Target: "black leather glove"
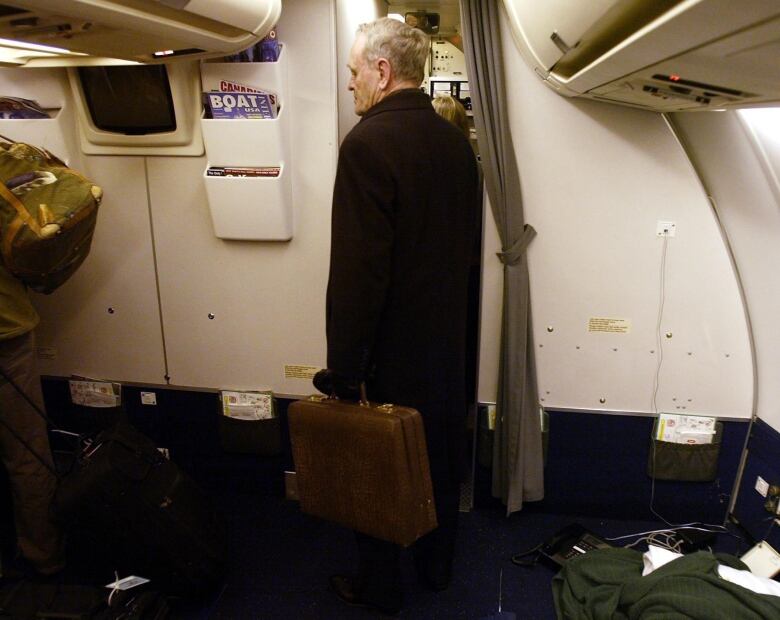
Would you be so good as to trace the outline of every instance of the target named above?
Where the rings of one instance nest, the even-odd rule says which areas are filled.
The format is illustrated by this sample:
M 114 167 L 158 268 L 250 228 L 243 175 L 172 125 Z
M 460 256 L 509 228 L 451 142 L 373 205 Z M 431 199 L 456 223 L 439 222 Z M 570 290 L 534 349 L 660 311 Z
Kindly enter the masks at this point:
M 345 376 L 331 369 L 322 369 L 316 373 L 313 379 L 313 384 L 316 389 L 327 396 L 335 396 L 340 399 L 349 400 L 358 400 L 360 397 L 360 381 L 355 378 Z

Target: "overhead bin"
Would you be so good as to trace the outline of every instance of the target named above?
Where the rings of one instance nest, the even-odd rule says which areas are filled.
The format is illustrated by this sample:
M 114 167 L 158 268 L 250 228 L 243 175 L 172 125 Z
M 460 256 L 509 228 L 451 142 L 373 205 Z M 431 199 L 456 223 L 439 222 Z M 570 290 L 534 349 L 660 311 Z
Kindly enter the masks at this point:
M 279 20 L 282 0 L 118 0 L 11 0 L 0 4 L 0 38 L 14 42 L 8 46 L 12 51 L 0 53 L 0 64 L 10 65 L 37 66 L 60 64 L 93 64 L 95 58 L 111 58 L 144 63 L 167 62 L 179 58 L 198 58 L 228 55 L 250 47 L 264 37 Z
M 532 0 L 503 0 L 515 41 L 522 55 L 546 84 L 564 96 L 580 96 L 660 111 L 697 110 L 742 107 L 780 101 L 780 2 L 773 0 L 658 0 L 651 2 L 645 0 L 553 0 L 543 3 Z

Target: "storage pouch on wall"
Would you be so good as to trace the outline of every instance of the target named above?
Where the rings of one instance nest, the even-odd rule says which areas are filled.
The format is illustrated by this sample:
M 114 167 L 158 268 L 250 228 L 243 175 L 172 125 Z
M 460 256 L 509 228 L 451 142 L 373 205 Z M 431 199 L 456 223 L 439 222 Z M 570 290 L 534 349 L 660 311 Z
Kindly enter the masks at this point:
M 223 415 L 220 418 L 220 443 L 223 451 L 227 453 L 248 454 L 254 454 L 264 456 L 274 456 L 282 453 L 281 431 L 279 417 L 269 419 L 253 420 L 234 419 Z
M 721 446 L 723 427 L 721 422 L 717 422 L 715 427 L 716 431 L 711 444 L 686 444 L 661 441 L 654 438 L 649 451 L 647 474 L 652 478 L 663 480 L 702 482 L 713 481 L 717 476 L 718 460 Z

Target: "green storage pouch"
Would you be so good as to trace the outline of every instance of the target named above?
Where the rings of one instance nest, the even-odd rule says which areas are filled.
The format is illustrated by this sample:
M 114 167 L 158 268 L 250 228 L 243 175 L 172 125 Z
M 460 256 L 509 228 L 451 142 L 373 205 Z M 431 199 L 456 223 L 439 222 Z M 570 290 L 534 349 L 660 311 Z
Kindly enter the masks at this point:
M 222 450 L 227 453 L 252 454 L 263 456 L 275 456 L 282 453 L 282 441 L 279 417 L 259 420 L 249 420 L 235 419 L 222 415 L 220 419 L 220 442 Z
M 653 438 L 648 457 L 648 476 L 660 480 L 667 480 L 701 482 L 713 481 L 717 476 L 717 468 L 722 439 L 723 426 L 721 422 L 716 422 L 714 440 L 709 444 L 696 444 L 692 445 L 662 441 Z M 655 437 L 655 428 L 652 436 Z

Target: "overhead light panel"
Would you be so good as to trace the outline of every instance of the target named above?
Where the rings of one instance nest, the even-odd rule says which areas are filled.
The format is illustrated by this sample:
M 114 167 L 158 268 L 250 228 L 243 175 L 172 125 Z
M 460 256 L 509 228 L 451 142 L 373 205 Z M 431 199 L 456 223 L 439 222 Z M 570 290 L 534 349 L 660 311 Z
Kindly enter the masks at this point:
M 57 54 L 77 54 L 77 52 L 72 52 L 66 49 L 58 47 L 18 41 L 8 39 L 0 38 L 0 46 L 18 49 L 46 52 Z

